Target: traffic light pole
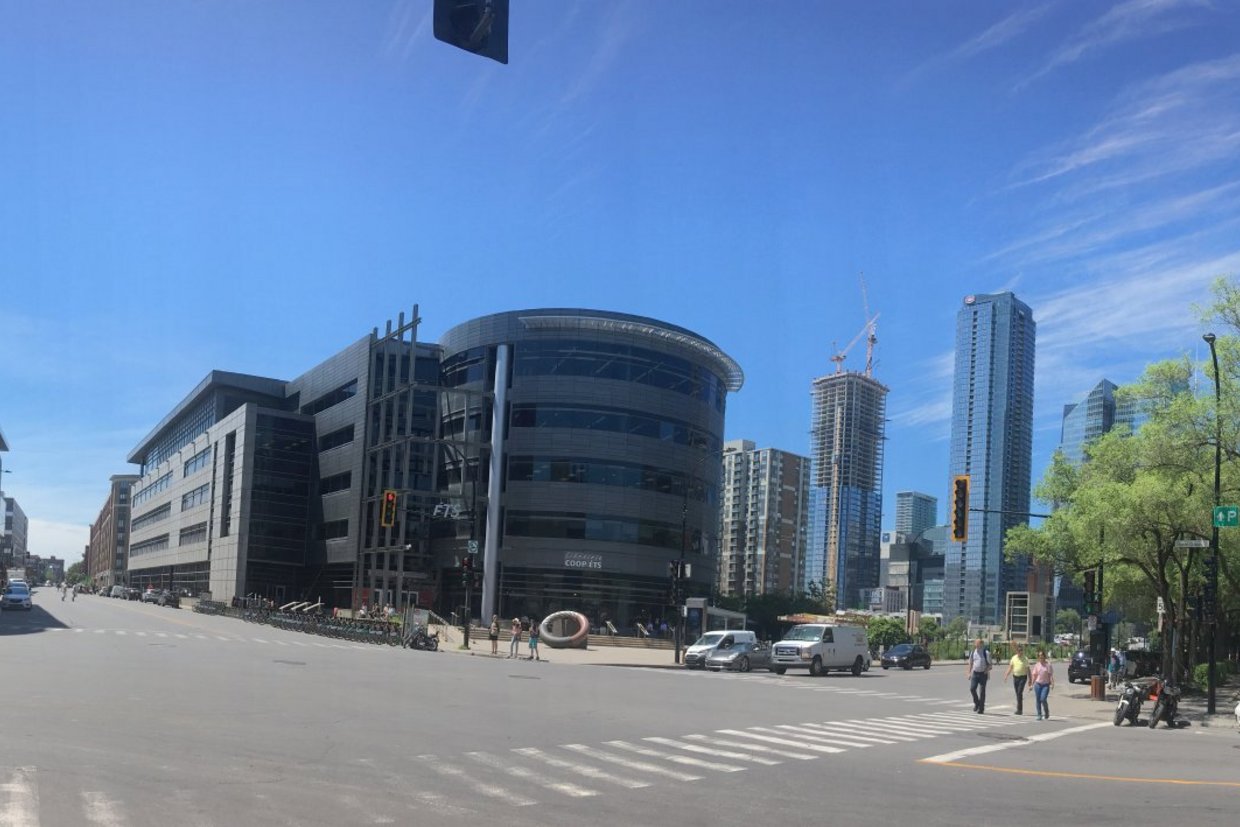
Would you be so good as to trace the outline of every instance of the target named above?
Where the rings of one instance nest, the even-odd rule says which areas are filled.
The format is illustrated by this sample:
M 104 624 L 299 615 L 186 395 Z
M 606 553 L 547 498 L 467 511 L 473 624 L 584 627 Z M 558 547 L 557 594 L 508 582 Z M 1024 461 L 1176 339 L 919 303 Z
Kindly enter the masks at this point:
M 1210 589 L 1212 601 L 1209 626 L 1207 688 L 1207 713 L 1212 715 L 1216 713 L 1216 700 L 1217 572 L 1219 556 L 1219 526 L 1217 516 L 1213 520 L 1211 545 L 1212 565 L 1208 574 L 1208 585 Z M 1213 494 L 1215 510 L 1220 506 L 1221 458 L 1221 390 L 1219 368 L 1215 344 L 1216 338 L 1213 333 L 1205 333 L 1203 338 L 1209 346 L 1212 358 L 1215 393 L 1215 449 Z

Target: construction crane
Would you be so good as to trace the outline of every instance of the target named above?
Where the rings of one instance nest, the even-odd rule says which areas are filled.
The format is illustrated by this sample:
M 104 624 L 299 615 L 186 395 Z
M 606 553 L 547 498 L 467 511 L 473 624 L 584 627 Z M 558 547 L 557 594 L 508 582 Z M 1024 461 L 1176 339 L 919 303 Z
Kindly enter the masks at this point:
M 872 376 L 874 347 L 877 341 L 876 330 L 876 322 L 878 314 L 871 316 L 868 304 L 868 294 L 863 273 L 859 273 L 859 278 L 865 316 L 868 320 L 866 324 L 868 330 L 865 367 L 864 374 L 868 377 Z
M 829 358 L 836 366 L 835 373 L 842 373 L 845 359 L 847 354 L 864 335 L 870 334 L 867 343 L 867 361 L 866 372 L 868 376 L 872 368 L 872 355 L 873 343 L 877 341 L 874 331 L 878 313 L 873 318 L 868 318 L 864 326 L 843 349 L 837 351 Z

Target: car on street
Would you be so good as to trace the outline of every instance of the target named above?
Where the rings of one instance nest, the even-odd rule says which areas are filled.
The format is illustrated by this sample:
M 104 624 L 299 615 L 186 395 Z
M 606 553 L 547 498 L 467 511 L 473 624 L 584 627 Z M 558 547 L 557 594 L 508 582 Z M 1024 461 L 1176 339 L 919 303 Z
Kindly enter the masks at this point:
M 855 675 L 860 675 L 870 657 L 865 628 L 857 626 L 811 623 L 794 626 L 772 647 L 771 670 L 782 675 L 789 669 L 807 668 L 810 675 L 817 677 L 833 670 L 850 671 Z
M 125 599 L 125 587 L 122 585 L 113 585 L 109 591 L 109 596 L 112 598 L 118 598 Z
M 153 602 L 159 606 L 169 606 L 179 608 L 180 604 L 180 599 L 177 594 L 167 589 L 155 591 L 153 600 L 147 601 L 144 594 L 144 602 Z
M 30 590 L 22 583 L 14 581 L 6 587 L 0 600 L 0 605 L 4 609 L 23 609 L 29 612 L 32 608 L 32 604 Z
M 1096 673 L 1092 656 L 1087 650 L 1082 649 L 1075 652 L 1069 663 L 1068 670 L 1068 682 L 1073 684 L 1077 681 L 1086 682 Z
M 908 670 L 917 667 L 930 669 L 932 660 L 928 651 L 922 645 L 907 643 L 895 645 L 884 652 L 880 660 L 883 669 L 898 667 Z
M 770 646 L 757 640 L 753 641 L 740 641 L 727 646 L 719 646 L 706 658 L 706 667 L 714 671 L 733 670 L 740 672 L 748 672 L 754 669 L 767 669 L 769 665 Z
M 140 600 L 142 595 L 141 590 L 135 587 L 129 587 L 125 589 L 124 596 L 126 600 Z
M 157 603 L 160 592 L 152 588 L 143 592 L 141 596 L 141 602 L 146 603 Z
M 756 635 L 753 631 L 737 630 L 719 630 L 708 632 L 702 635 L 692 644 L 686 647 L 683 659 L 684 667 L 691 669 L 705 667 L 708 657 L 721 647 L 730 647 L 742 642 L 756 642 Z

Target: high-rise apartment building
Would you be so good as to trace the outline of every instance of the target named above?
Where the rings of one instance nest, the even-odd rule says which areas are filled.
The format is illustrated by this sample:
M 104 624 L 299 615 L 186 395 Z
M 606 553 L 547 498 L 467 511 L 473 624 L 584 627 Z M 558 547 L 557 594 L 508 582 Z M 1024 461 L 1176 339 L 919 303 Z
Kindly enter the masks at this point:
M 807 544 L 808 518 L 809 458 L 772 448 L 759 449 L 748 439 L 724 442 L 718 591 L 724 595 L 749 596 L 770 593 L 784 593 L 800 588 Z
M 24 567 L 28 551 L 28 520 L 26 515 L 17 500 L 12 497 L 3 497 L 2 501 L 3 509 L 3 523 L 0 535 L 3 539 L 6 557 L 11 556 L 13 566 L 19 568 Z
M 1036 326 L 1030 308 L 1011 293 L 967 295 L 957 317 L 950 454 L 950 476 L 969 475 L 971 486 L 967 541 L 949 543 L 945 555 L 944 613 L 946 620 L 960 615 L 982 624 L 996 625 L 1002 622 L 1006 591 L 1025 589 L 1028 563 L 1003 560 L 1004 535 L 1011 526 L 1027 522 L 1031 484 L 1033 399 Z
M 881 489 L 885 426 L 885 402 L 888 389 L 867 373 L 842 370 L 812 381 L 810 544 L 803 583 L 817 582 L 834 595 L 839 607 L 866 607 L 879 578 L 882 495 Z
M 896 494 L 895 532 L 915 536 L 936 525 L 937 515 L 937 498 L 925 493 L 914 491 L 901 491 Z
M 132 486 L 141 478 L 134 474 L 112 475 L 108 496 L 90 530 L 90 543 L 87 547 L 85 561 L 87 575 L 95 586 L 108 586 L 124 584 L 128 558 L 128 544 L 130 521 L 130 499 Z

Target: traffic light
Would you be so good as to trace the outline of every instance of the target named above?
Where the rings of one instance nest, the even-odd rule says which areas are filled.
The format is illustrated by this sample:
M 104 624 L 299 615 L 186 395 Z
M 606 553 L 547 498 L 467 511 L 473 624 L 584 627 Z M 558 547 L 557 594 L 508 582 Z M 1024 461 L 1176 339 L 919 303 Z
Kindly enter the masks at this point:
M 395 525 L 397 512 L 398 492 L 393 489 L 385 489 L 383 492 L 380 505 L 380 524 L 382 527 L 389 528 Z
M 953 478 L 951 510 L 951 533 L 953 541 L 962 542 L 968 541 L 968 523 L 970 479 L 969 475 L 958 475 Z
M 435 38 L 462 49 L 497 61 L 503 64 L 508 64 L 508 34 L 509 0 L 434 0 L 433 11 L 433 33 Z
M 1096 598 L 1095 582 L 1095 571 L 1092 569 L 1083 572 L 1084 610 L 1086 615 L 1097 614 L 1099 610 Z

